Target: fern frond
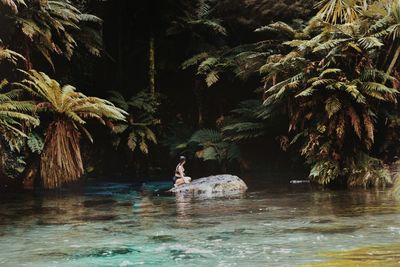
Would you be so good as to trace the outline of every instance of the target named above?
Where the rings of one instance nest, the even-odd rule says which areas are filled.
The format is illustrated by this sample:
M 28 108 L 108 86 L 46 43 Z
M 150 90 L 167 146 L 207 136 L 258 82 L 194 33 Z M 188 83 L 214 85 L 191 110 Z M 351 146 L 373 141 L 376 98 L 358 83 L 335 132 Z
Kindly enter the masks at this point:
M 337 97 L 333 96 L 329 98 L 325 101 L 325 109 L 328 115 L 328 118 L 330 118 L 341 109 L 342 106 L 341 103 Z
M 219 75 L 217 71 L 211 71 L 211 72 L 207 74 L 206 79 L 206 83 L 208 87 L 212 87 L 211 86 L 219 81 Z
M 366 50 L 368 50 L 372 48 L 379 47 L 383 46 L 384 45 L 378 38 L 370 36 L 371 37 L 363 37 L 358 40 L 357 43 Z
M 349 116 L 351 123 L 352 126 L 354 131 L 360 140 L 362 139 L 361 132 L 361 124 L 360 119 L 354 108 L 351 106 L 349 106 L 347 111 L 347 115 Z
M 209 57 L 208 53 L 204 52 L 197 54 L 183 62 L 181 66 L 183 70 L 184 70 L 192 66 L 196 65 L 205 60 L 205 59 Z

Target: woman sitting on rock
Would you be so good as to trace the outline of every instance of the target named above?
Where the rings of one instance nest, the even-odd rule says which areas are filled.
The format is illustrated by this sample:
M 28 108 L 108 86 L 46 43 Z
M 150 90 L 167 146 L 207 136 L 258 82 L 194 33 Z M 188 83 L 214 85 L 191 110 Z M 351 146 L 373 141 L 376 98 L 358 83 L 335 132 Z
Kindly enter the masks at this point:
M 187 159 L 183 156 L 180 156 L 178 165 L 176 167 L 174 177 L 173 176 L 174 186 L 176 187 L 186 183 L 190 183 L 192 178 L 185 176 L 184 170 L 185 172 L 184 165 Z

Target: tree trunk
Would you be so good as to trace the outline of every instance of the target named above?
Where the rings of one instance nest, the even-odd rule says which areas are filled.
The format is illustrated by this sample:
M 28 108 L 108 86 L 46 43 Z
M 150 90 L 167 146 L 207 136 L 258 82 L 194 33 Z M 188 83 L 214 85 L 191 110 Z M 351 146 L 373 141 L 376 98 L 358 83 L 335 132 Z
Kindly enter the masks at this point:
M 18 179 L 18 183 L 22 185 L 23 189 L 28 190 L 35 190 L 41 188 L 42 188 L 42 181 L 40 175 L 40 155 L 35 153 L 34 153 L 29 156 L 29 157 L 27 161 L 27 164 L 23 172 L 19 175 Z
M 203 124 L 203 94 L 201 86 L 201 82 L 197 79 L 195 81 L 194 91 L 196 98 L 197 105 L 198 111 L 198 127 L 201 128 L 202 128 Z
M 24 53 L 25 61 L 25 66 L 26 70 L 28 70 L 32 69 L 32 64 L 30 54 L 29 41 L 26 37 L 25 42 L 25 49 Z
M 398 47 L 389 66 L 386 74 L 389 75 L 390 75 L 400 55 L 400 47 Z M 386 79 L 385 80 L 386 82 Z
M 155 94 L 155 78 L 156 74 L 155 59 L 155 40 L 153 34 L 150 35 L 149 46 L 149 88 L 150 94 L 154 96 Z
M 117 1 L 118 5 L 118 27 L 117 32 L 118 52 L 118 62 L 117 60 L 118 67 L 117 65 L 118 71 L 117 75 L 118 79 L 117 84 L 117 88 L 124 88 L 124 50 L 123 52 L 124 45 L 124 41 L 123 39 L 124 33 L 122 32 L 124 28 L 123 13 L 124 15 L 123 2 L 121 1 Z

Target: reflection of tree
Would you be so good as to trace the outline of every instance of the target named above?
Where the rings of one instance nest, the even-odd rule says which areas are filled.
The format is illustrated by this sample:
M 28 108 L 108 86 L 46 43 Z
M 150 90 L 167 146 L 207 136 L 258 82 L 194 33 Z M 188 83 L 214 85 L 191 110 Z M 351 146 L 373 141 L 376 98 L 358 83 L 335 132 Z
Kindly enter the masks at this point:
M 154 222 L 154 218 L 150 215 L 156 211 L 157 207 L 153 202 L 151 197 L 148 195 L 143 195 L 138 204 L 135 204 L 135 213 L 139 214 L 140 219 L 140 223 L 142 227 L 147 228 L 151 228 Z
M 148 229 L 152 227 L 154 224 L 159 223 L 162 219 L 161 217 L 167 214 L 168 214 L 167 205 L 164 205 L 163 201 L 161 203 L 156 199 L 153 198 L 152 195 L 143 194 L 138 203 L 134 205 L 135 211 L 139 216 L 140 218 L 140 224 L 144 227 Z
M 190 211 L 192 205 L 190 197 L 182 195 L 183 194 L 176 194 L 176 214 L 177 226 L 179 227 L 186 228 L 191 226 L 192 220 L 191 215 L 189 211 Z
M 316 192 L 311 195 L 311 203 L 315 203 L 313 207 L 309 209 L 309 215 L 316 216 L 333 215 L 339 217 L 345 217 L 360 216 L 366 214 L 377 214 L 398 212 L 400 207 L 395 205 L 387 205 L 392 202 L 390 191 L 378 190 L 353 190 L 351 191 L 346 191 Z

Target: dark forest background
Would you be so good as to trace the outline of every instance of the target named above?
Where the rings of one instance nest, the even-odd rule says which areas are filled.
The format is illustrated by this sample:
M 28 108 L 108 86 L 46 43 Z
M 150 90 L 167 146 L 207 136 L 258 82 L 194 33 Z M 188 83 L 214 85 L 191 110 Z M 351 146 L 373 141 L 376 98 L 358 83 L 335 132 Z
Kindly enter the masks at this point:
M 104 20 L 103 28 L 104 48 L 102 58 L 79 58 L 73 69 L 68 69 L 55 73 L 61 79 L 67 79 L 88 94 L 108 97 L 108 90 L 116 90 L 128 97 L 149 88 L 149 40 L 153 37 L 155 41 L 156 90 L 161 96 L 161 103 L 158 113 L 161 119 L 160 131 L 165 135 L 179 135 L 180 128 L 173 129 L 176 122 L 181 122 L 194 131 L 200 128 L 215 128 L 218 119 L 229 114 L 242 100 L 259 98 L 261 94 L 254 91 L 262 85 L 259 73 L 253 70 L 245 80 L 228 73 L 222 75 L 218 83 L 208 88 L 192 69 L 182 70 L 182 63 L 199 52 L 219 49 L 226 50 L 262 41 L 267 37 L 265 33 L 257 33 L 255 29 L 276 21 L 305 20 L 315 13 L 312 1 L 239 0 L 231 1 L 210 1 L 209 13 L 206 18 L 216 20 L 226 29 L 226 35 L 219 36 L 209 32 L 205 29 L 182 28 L 176 29 L 176 25 L 191 16 L 195 16 L 199 3 L 195 1 L 182 1 L 154 0 L 143 3 L 125 0 L 91 1 L 81 4 L 86 12 L 97 15 Z M 141 179 L 148 177 L 165 179 L 171 176 L 178 155 L 169 152 L 168 146 L 153 145 L 148 155 L 125 153 L 115 150 L 108 141 L 109 136 L 106 129 L 101 128 L 95 131 L 95 146 L 87 146 L 86 150 L 87 164 L 94 167 L 96 176 L 113 177 L 117 176 Z M 275 137 L 280 128 L 274 128 L 268 135 L 241 145 L 242 161 L 245 169 L 260 172 L 267 170 L 278 171 L 288 167 L 301 169 L 301 162 L 281 150 Z M 219 165 L 212 161 L 205 162 L 191 155 L 187 155 L 190 159 L 187 167 L 190 173 L 195 176 L 208 175 L 222 171 Z M 201 90 L 203 121 L 201 126 L 198 122 L 198 98 L 196 90 Z M 230 172 L 240 173 L 240 163 L 234 162 L 228 168 Z M 281 127 L 286 128 L 283 122 Z

